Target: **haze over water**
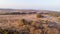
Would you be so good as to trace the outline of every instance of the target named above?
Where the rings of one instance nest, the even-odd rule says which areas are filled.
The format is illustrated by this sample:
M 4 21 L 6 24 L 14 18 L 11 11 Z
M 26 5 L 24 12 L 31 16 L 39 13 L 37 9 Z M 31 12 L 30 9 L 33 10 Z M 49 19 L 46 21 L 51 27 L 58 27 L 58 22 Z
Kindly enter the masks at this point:
M 0 0 L 0 8 L 4 8 L 17 9 L 30 9 L 43 10 L 55 10 L 53 11 L 57 10 L 55 11 L 60 11 L 60 0 Z

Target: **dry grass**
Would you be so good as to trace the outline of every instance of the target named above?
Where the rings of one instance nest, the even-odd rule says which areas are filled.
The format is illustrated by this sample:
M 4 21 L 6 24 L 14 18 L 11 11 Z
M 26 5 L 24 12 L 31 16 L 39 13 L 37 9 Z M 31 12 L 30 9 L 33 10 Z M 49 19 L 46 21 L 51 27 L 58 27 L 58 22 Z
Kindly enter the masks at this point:
M 0 32 L 6 34 L 10 34 L 8 33 L 13 34 L 59 34 L 60 31 L 59 30 L 60 28 L 58 27 L 57 26 L 59 26 L 57 22 L 59 20 L 55 17 L 47 15 L 49 14 L 45 15 L 43 13 L 43 18 L 40 17 L 39 19 L 37 16 L 37 14 L 27 14 L 23 15 L 0 15 Z M 56 25 L 55 27 L 53 24 L 56 23 L 55 25 Z M 48 23 L 54 23 L 52 24 L 48 25 L 50 24 Z M 55 23 L 55 21 L 56 21 L 56 22 Z M 50 27 L 50 25 L 51 25 L 51 26 Z

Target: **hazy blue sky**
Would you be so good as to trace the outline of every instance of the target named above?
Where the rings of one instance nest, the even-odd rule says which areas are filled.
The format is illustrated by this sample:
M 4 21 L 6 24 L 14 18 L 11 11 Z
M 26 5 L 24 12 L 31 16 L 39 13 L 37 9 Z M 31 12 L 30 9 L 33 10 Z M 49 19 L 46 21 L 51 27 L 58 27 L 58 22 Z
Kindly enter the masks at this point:
M 48 10 L 60 10 L 60 0 L 0 0 L 0 8 L 8 8 L 21 9 L 35 9 Z

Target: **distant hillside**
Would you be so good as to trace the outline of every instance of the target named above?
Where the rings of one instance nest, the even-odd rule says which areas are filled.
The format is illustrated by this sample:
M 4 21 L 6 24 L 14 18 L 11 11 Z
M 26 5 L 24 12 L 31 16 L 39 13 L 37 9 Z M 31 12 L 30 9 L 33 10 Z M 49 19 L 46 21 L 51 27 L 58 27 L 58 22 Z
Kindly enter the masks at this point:
M 6 14 L 30 14 L 35 13 L 33 14 L 38 13 L 47 13 L 54 14 L 52 13 L 56 14 L 60 14 L 60 12 L 54 11 L 42 10 L 25 10 L 13 9 L 0 9 L 0 13 L 1 15 Z

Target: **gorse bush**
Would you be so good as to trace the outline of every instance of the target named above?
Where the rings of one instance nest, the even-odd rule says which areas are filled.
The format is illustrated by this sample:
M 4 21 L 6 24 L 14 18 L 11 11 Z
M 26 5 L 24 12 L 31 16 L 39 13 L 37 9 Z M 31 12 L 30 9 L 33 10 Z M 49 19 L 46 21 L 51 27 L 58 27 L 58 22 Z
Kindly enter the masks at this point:
M 30 21 L 24 20 L 26 19 L 21 19 L 21 22 L 25 24 L 24 25 L 30 24 Z
M 41 14 L 38 14 L 36 15 L 38 19 L 39 18 L 45 17 Z

